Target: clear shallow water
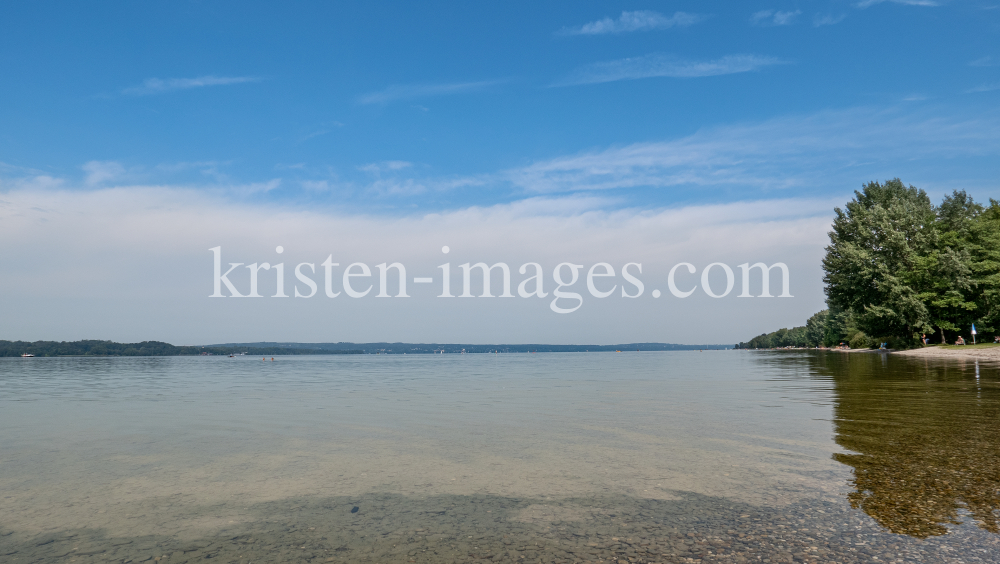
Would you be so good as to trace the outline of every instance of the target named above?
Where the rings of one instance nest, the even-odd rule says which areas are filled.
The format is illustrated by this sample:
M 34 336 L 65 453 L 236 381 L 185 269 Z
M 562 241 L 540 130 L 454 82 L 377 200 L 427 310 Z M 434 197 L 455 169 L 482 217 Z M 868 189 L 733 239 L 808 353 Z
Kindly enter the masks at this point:
M 211 557 L 229 562 L 432 562 L 717 561 L 985 561 L 1000 561 L 996 520 L 1000 473 L 1000 370 L 972 363 L 931 363 L 872 354 L 709 352 L 279 357 L 274 363 L 246 357 L 0 359 L 0 559 L 4 562 L 187 562 Z

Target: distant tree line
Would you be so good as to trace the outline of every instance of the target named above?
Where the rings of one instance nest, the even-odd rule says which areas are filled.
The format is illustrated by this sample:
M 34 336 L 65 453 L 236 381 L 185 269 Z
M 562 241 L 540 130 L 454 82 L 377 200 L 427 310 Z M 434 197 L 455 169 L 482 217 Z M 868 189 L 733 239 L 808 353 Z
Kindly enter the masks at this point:
M 891 348 L 920 347 L 922 334 L 932 342 L 953 342 L 960 336 L 969 341 L 974 323 L 981 339 L 990 339 L 1000 325 L 1000 202 L 991 198 L 988 206 L 976 202 L 964 191 L 955 191 L 935 207 L 924 190 L 904 185 L 898 178 L 884 183 L 870 182 L 843 209 L 837 208 L 823 265 L 828 309 L 814 315 L 803 327 L 784 329 L 740 343 L 736 348 L 767 348 L 791 346 L 833 346 L 844 342 L 854 348 L 875 347 L 884 342 Z
M 760 335 L 751 339 L 747 342 L 741 342 L 734 347 L 741 349 L 757 349 L 795 347 L 814 347 L 823 346 L 826 342 L 826 338 L 828 311 L 824 310 L 815 314 L 808 320 L 806 325 L 797 327 L 780 329 L 774 332 Z
M 176 346 L 168 343 L 155 341 L 146 341 L 138 343 L 120 343 L 98 340 L 87 340 L 70 342 L 42 341 L 33 342 L 0 340 L 0 357 L 18 357 L 24 354 L 32 354 L 38 357 L 67 356 L 193 356 L 205 354 L 222 355 L 245 353 L 252 356 L 320 354 L 361 354 L 361 350 L 328 350 L 299 348 L 293 349 L 274 347 L 240 348 L 224 347 Z

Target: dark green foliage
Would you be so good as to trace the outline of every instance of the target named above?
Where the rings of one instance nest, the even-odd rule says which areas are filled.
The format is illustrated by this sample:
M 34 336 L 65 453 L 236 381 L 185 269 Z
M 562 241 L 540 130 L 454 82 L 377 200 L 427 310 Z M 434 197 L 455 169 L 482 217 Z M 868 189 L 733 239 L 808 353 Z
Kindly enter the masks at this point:
M 837 321 L 844 326 L 828 332 L 840 339 L 853 339 L 845 322 L 852 321 L 857 330 L 874 337 L 873 342 L 893 342 L 905 347 L 918 345 L 921 333 L 937 341 L 952 341 L 959 335 L 970 338 L 971 325 L 975 323 L 981 335 L 991 334 L 1000 321 L 1000 204 L 993 200 L 987 209 L 963 191 L 955 191 L 935 207 L 923 191 L 895 179 L 884 184 L 873 182 L 866 185 L 842 211 L 838 207 L 824 263 L 826 290 L 830 307 L 846 314 L 846 318 Z
M 0 340 L 0 357 L 18 357 L 24 354 L 32 354 L 38 357 L 49 356 L 190 356 L 206 354 L 227 355 L 234 352 L 265 356 L 295 354 L 349 354 L 362 352 L 355 350 L 336 350 L 290 349 L 277 347 L 255 348 L 176 346 L 164 342 L 148 341 L 137 343 L 117 343 L 109 341 L 89 340 L 70 342 L 40 341 L 32 342 Z
M 758 349 L 792 347 L 810 347 L 815 345 L 811 344 L 809 340 L 809 330 L 808 326 L 801 326 L 789 329 L 787 328 L 780 329 L 774 332 L 757 336 L 747 342 L 739 343 L 734 347 L 738 349 Z
M 985 210 L 963 191 L 957 191 L 945 198 L 937 211 L 936 236 L 935 245 L 919 259 L 913 274 L 914 285 L 921 289 L 919 297 L 926 304 L 929 314 L 929 329 L 937 328 L 938 333 L 943 336 L 944 332 L 959 332 L 970 327 L 981 315 L 980 290 L 983 282 L 977 274 L 984 258 L 984 240 L 989 238 L 990 227 L 978 218 Z
M 829 315 L 829 310 L 822 310 L 811 317 L 807 320 L 805 334 L 806 340 L 809 346 L 821 346 L 825 342 L 827 323 Z
M 823 261 L 828 302 L 831 307 L 853 312 L 857 327 L 869 335 L 905 336 L 928 329 L 931 316 L 913 284 L 920 260 L 936 243 L 935 210 L 925 192 L 911 186 L 906 188 L 898 178 L 883 184 L 873 182 L 866 185 L 844 209 L 837 208 L 826 256 Z
M 887 346 L 894 349 L 919 346 L 922 333 L 935 342 L 952 342 L 960 335 L 971 342 L 971 325 L 976 324 L 980 340 L 989 339 L 1000 326 L 1000 202 L 991 199 L 988 208 L 976 202 L 965 191 L 956 191 L 945 197 L 939 206 L 933 206 L 925 191 L 903 184 L 898 178 L 884 183 L 870 182 L 843 209 L 837 208 L 824 265 L 828 310 L 814 315 L 804 327 L 759 336 L 744 344 L 757 348 L 850 344 L 851 348 Z M 806 337 L 798 337 L 798 329 L 804 330 Z
M 990 198 L 990 204 L 976 217 L 974 241 L 976 245 L 973 254 L 973 262 L 971 266 L 979 291 L 977 300 L 979 319 L 982 326 L 977 328 L 982 332 L 993 333 L 1000 329 L 1000 202 Z
M 847 343 L 858 331 L 851 312 L 842 309 L 835 306 L 831 306 L 827 314 L 823 345 L 829 347 L 839 346 L 842 343 Z

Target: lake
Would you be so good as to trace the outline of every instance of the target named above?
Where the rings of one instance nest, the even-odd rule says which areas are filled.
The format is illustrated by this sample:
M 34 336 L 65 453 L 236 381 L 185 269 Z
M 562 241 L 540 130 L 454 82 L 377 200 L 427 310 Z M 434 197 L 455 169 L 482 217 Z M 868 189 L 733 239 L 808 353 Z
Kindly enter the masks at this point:
M 261 562 L 893 562 L 1000 562 L 1000 369 L 994 365 L 818 351 L 685 351 L 600 353 L 286 356 L 264 361 L 257 357 L 64 358 L 0 358 L 0 562 Z

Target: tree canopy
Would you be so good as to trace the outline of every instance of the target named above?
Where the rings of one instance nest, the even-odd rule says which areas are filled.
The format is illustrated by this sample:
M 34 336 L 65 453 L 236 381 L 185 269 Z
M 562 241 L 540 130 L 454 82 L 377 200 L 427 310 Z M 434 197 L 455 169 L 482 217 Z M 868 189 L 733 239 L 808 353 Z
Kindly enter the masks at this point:
M 923 189 L 905 185 L 897 178 L 884 183 L 869 182 L 842 208 L 835 208 L 830 240 L 823 263 L 828 309 L 810 319 L 810 325 L 759 336 L 742 345 L 774 343 L 769 346 L 815 346 L 848 342 L 853 346 L 873 346 L 886 341 L 895 349 L 918 345 L 922 334 L 944 343 L 961 336 L 968 338 L 973 322 L 980 334 L 991 335 L 1000 327 L 1000 202 L 991 199 L 988 206 L 976 202 L 965 191 L 955 190 L 936 207 Z

